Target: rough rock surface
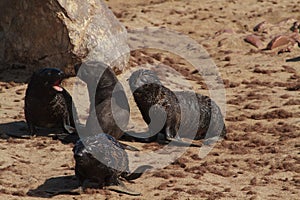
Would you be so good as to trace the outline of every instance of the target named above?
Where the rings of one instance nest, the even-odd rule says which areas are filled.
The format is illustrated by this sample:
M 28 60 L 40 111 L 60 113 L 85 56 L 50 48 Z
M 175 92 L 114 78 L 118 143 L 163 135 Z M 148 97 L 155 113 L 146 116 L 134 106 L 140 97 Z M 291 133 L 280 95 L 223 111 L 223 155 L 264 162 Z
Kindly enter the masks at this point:
M 42 66 L 49 67 L 55 67 L 63 69 L 67 73 L 73 73 L 73 64 L 87 59 L 100 60 L 115 67 L 115 71 L 122 71 L 129 57 L 129 49 L 126 43 L 127 32 L 104 3 L 100 0 L 88 0 L 84 1 L 76 0 L 26 0 L 22 1 L 16 0 L 1 0 L 0 5 L 0 63 L 11 65 L 25 65 L 34 68 Z M 4 68 L 0 66 L 0 70 Z

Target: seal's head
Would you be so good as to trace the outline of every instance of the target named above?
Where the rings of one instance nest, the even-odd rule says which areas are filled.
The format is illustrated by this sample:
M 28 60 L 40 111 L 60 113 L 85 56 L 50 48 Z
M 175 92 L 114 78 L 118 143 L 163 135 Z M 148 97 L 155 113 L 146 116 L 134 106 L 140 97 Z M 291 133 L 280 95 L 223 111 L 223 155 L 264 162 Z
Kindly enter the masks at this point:
M 74 66 L 75 70 L 76 73 L 79 78 L 86 83 L 87 83 L 88 87 L 96 87 L 96 86 L 101 89 L 108 87 L 114 86 L 116 84 L 117 80 L 113 71 L 109 66 L 102 62 L 98 61 L 88 61 L 79 65 L 79 64 Z
M 62 92 L 63 90 L 62 86 L 61 88 L 61 83 L 62 81 L 66 76 L 64 72 L 59 69 L 55 68 L 44 68 L 37 71 L 33 74 L 30 82 L 36 86 L 38 86 L 46 89 L 51 88 L 58 92 Z
M 139 69 L 141 70 L 138 70 L 133 73 L 132 74 L 129 79 L 129 84 L 132 92 L 133 92 L 140 87 L 141 87 L 146 84 L 157 84 L 161 85 L 161 83 L 158 78 L 155 72 L 150 70 L 143 69 Z

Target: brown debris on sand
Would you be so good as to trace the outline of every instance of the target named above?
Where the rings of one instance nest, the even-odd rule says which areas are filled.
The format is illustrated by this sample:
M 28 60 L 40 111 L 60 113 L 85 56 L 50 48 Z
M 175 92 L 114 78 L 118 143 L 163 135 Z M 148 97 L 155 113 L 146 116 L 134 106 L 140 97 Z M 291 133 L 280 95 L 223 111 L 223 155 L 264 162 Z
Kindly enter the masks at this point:
M 266 21 L 264 21 L 256 25 L 253 29 L 253 31 L 257 32 L 261 32 L 265 27 L 266 23 Z
M 272 50 L 278 47 L 286 45 L 295 44 L 295 40 L 292 37 L 284 35 L 279 35 L 272 39 L 270 43 L 268 44 L 266 49 L 268 50 Z
M 300 89 L 300 83 L 294 85 L 287 87 L 288 92 L 289 91 L 299 91 Z
M 263 21 L 256 25 L 253 29 L 254 34 L 250 34 L 245 36 L 244 41 L 251 44 L 257 48 L 264 50 L 274 50 L 279 54 L 292 52 L 292 51 L 296 43 L 300 48 L 300 36 L 299 34 L 300 30 L 300 26 L 298 20 L 291 18 L 289 18 L 275 24 L 270 24 L 265 21 Z M 262 40 L 264 41 L 269 39 L 270 41 L 264 49 Z M 283 33 L 282 30 L 287 30 Z
M 294 23 L 290 30 L 294 32 L 299 33 L 300 31 L 300 26 L 299 22 L 295 21 L 297 22 L 294 22 Z
M 249 43 L 256 47 L 257 48 L 262 48 L 263 46 L 263 44 L 259 37 L 255 35 L 248 35 L 244 40 Z

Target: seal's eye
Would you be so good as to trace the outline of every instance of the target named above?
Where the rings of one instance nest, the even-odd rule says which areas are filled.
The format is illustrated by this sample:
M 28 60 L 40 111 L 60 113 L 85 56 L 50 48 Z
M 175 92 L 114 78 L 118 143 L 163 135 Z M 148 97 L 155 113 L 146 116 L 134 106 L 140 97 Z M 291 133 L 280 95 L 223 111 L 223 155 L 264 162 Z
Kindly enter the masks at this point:
M 63 71 L 60 70 L 55 68 L 44 68 L 46 69 L 42 69 L 39 73 L 40 75 L 45 76 L 51 77 L 54 76 L 62 76 L 64 75 Z
M 46 68 L 47 69 L 43 69 L 40 73 L 42 75 L 49 76 L 53 75 L 52 74 L 51 70 L 50 70 Z

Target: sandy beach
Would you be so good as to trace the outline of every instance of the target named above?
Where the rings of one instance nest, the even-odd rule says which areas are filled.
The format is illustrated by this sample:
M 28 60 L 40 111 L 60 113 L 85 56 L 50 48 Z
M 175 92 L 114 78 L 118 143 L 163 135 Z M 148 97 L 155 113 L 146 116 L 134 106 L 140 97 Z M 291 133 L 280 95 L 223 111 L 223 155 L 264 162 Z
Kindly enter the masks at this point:
M 219 83 L 223 83 L 224 98 L 220 99 L 227 129 L 227 139 L 218 141 L 206 156 L 200 157 L 199 148 L 191 147 L 172 163 L 146 172 L 142 177 L 131 182 L 125 182 L 127 187 L 142 194 L 141 196 L 131 196 L 106 190 L 96 190 L 92 189 L 81 195 L 66 192 L 57 195 L 56 192 L 76 188 L 77 184 L 74 169 L 75 164 L 72 151 L 73 144 L 65 144 L 50 137 L 37 137 L 30 139 L 8 137 L 16 131 L 26 131 L 24 112 L 24 99 L 28 78 L 32 74 L 20 66 L 0 72 L 0 147 L 1 151 L 0 166 L 0 199 L 12 200 L 19 199 L 60 199 L 64 200 L 97 199 L 211 199 L 249 199 L 253 200 L 298 199 L 300 195 L 300 61 L 300 49 L 297 44 L 297 36 L 290 29 L 296 21 L 300 21 L 298 0 L 213 0 L 209 1 L 205 0 L 130 0 L 126 1 L 116 0 L 107 0 L 106 2 L 118 19 L 127 29 L 129 33 L 146 27 L 166 29 L 184 35 L 206 50 L 216 67 Z M 128 69 L 118 76 L 124 86 L 131 72 L 148 63 L 158 67 L 154 68 L 165 85 L 173 90 L 189 90 L 210 96 L 210 85 L 206 81 L 204 75 L 195 71 L 195 67 L 180 55 L 158 49 L 140 49 L 132 51 Z M 146 127 L 131 95 L 130 99 L 131 113 L 130 129 L 138 130 Z M 163 147 L 155 143 L 146 144 L 135 142 L 127 142 L 140 149 L 142 153 L 154 151 Z M 269 42 L 278 35 L 286 35 L 289 40 L 285 45 L 267 50 Z M 244 40 L 248 35 L 254 35 L 260 40 L 258 48 Z M 65 88 L 73 95 L 74 77 L 64 81 Z M 254 29 L 255 25 L 265 22 L 256 32 Z M 167 43 L 172 43 L 172 37 L 163 39 Z M 174 40 L 175 46 L 180 45 L 183 41 Z M 166 67 L 160 67 L 163 63 Z

